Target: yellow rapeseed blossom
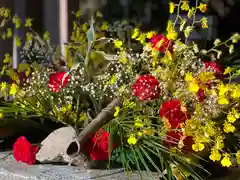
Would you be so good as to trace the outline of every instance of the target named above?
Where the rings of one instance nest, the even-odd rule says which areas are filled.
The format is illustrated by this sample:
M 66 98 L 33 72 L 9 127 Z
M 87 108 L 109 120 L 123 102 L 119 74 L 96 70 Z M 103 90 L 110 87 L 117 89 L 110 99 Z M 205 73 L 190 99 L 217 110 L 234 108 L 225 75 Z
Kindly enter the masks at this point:
M 120 48 L 122 47 L 123 43 L 121 40 L 115 40 L 114 43 L 115 48 L 121 49 Z
M 209 157 L 211 160 L 215 162 L 216 161 L 220 161 L 221 157 L 221 153 L 220 155 L 219 150 L 215 149 L 213 149 L 212 148 L 211 153 Z
M 236 163 L 240 165 L 240 151 L 237 151 L 236 156 L 236 160 L 238 162 Z
M 199 10 L 204 13 L 207 11 L 207 4 L 200 3 L 200 5 L 198 7 Z
M 186 0 L 184 0 L 181 6 L 181 9 L 187 11 L 190 9 L 189 2 Z
M 15 95 L 17 92 L 18 87 L 14 82 L 10 87 L 9 95 L 10 94 L 11 95 Z
M 231 158 L 230 160 L 231 156 L 229 154 L 225 153 L 223 159 L 221 161 L 222 166 L 225 167 L 230 167 L 232 165 Z
M 130 136 L 127 141 L 129 143 L 127 144 L 134 145 L 137 143 L 137 140 L 134 135 L 130 135 Z
M 204 144 L 200 142 L 196 142 L 196 143 L 192 145 L 192 149 L 197 152 L 200 151 L 202 151 L 205 147 L 205 145 Z
M 224 126 L 223 128 L 224 132 L 228 133 L 232 133 L 236 130 L 235 126 L 234 126 L 230 123 L 226 122 L 225 121 Z
M 173 14 L 174 12 L 175 6 L 173 2 L 170 2 L 169 6 L 169 10 L 170 14 Z

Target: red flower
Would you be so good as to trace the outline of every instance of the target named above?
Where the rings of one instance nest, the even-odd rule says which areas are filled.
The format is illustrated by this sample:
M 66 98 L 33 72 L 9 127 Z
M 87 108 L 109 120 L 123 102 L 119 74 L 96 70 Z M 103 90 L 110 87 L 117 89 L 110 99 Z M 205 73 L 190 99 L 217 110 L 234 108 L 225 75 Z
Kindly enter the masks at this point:
M 36 161 L 36 154 L 39 148 L 37 145 L 31 145 L 29 141 L 23 136 L 22 136 L 17 139 L 18 140 L 14 143 L 13 148 L 13 155 L 16 161 L 18 161 L 31 165 L 35 163 Z
M 193 139 L 191 136 L 183 136 L 183 133 L 181 132 L 173 131 L 169 131 L 167 134 L 167 136 L 165 140 L 166 143 L 170 146 L 178 146 L 179 141 L 182 140 L 184 145 L 183 149 L 189 151 L 193 150 L 192 149 Z
M 204 90 L 200 88 L 198 92 L 197 91 L 198 100 L 201 102 L 205 100 L 206 96 Z
M 55 72 L 57 73 L 52 73 L 49 77 L 48 87 L 50 88 L 52 92 L 59 92 L 60 88 L 64 88 L 67 85 L 70 78 L 70 76 L 65 74 L 67 73 L 65 72 Z M 64 80 L 63 81 L 64 76 L 66 76 Z
M 204 65 L 206 69 L 210 69 L 211 70 L 217 74 L 218 74 L 222 75 L 224 71 L 222 67 L 218 64 L 215 62 L 210 61 L 208 62 L 204 62 Z
M 137 80 L 132 86 L 132 91 L 136 97 L 137 97 L 141 100 L 151 100 L 156 99 L 160 97 L 160 92 L 159 83 L 155 77 L 151 75 L 141 75 Z
M 165 51 L 168 50 L 171 52 L 173 51 L 173 45 L 172 41 L 168 40 L 164 35 L 160 34 L 156 35 L 151 38 L 151 43 L 153 47 L 163 53 L 167 52 Z
M 173 99 L 163 103 L 160 109 L 160 116 L 166 118 L 171 126 L 171 128 L 178 128 L 181 123 L 185 122 L 186 119 L 188 119 L 188 115 L 187 112 L 184 112 L 182 107 L 181 104 L 180 100 L 176 99 Z
M 89 154 L 92 160 L 97 160 L 99 161 L 104 160 L 108 160 L 109 158 L 109 135 L 110 135 L 107 131 L 103 131 L 101 128 L 95 135 L 95 136 L 90 139 L 90 141 L 86 142 L 85 146 L 84 144 L 84 148 L 83 152 L 86 154 Z M 114 147 L 113 148 L 114 150 Z

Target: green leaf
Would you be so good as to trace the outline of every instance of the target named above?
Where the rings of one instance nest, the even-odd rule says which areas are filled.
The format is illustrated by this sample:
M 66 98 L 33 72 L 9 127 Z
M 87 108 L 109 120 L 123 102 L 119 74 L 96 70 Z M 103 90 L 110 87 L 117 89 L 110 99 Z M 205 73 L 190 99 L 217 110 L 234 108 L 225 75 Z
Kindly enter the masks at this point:
M 106 60 L 110 61 L 117 60 L 117 56 L 113 54 L 106 54 L 105 52 L 101 51 L 95 51 L 93 52 L 101 56 Z
M 94 22 L 93 18 L 91 21 L 90 27 L 87 33 L 88 47 L 88 51 L 90 51 L 90 47 L 91 47 L 93 40 L 94 42 L 95 37 Z
M 75 61 L 73 65 L 72 66 L 70 71 L 75 70 L 79 67 L 79 65 L 84 63 L 85 59 L 84 58 L 81 54 L 77 53 L 76 54 Z

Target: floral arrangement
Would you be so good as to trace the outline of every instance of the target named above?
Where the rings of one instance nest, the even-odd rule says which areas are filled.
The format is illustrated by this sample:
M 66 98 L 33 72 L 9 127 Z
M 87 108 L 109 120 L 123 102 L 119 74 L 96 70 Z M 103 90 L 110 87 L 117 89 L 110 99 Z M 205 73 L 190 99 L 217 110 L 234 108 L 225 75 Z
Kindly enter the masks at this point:
M 228 57 L 234 52 L 234 45 L 240 40 L 240 35 L 236 33 L 224 42 L 216 38 L 213 48 L 208 50 L 199 48 L 194 42 L 187 43 L 190 35 L 199 23 L 203 29 L 208 28 L 207 18 L 203 17 L 200 21 L 195 21 L 195 16 L 198 11 L 205 13 L 208 5 L 196 2 L 196 6 L 191 7 L 186 0 L 181 0 L 179 4 L 170 3 L 170 13 L 178 12 L 176 22 L 169 20 L 166 34 L 159 34 L 155 31 L 144 33 L 134 26 L 131 30 L 131 38 L 119 37 L 117 29 L 126 27 L 126 22 L 120 22 L 121 27 L 117 28 L 101 19 L 101 13 L 97 12 L 95 19 L 88 24 L 79 24 L 78 20 L 74 21 L 71 41 L 65 44 L 65 55 L 60 55 L 59 48 L 50 47 L 49 33 L 45 33 L 43 39 L 30 29 L 26 36 L 26 44 L 32 43 L 33 39 L 49 46 L 44 55 L 49 64 L 45 65 L 40 63 L 20 64 L 17 72 L 9 68 L 11 63 L 11 56 L 5 56 L 2 74 L 8 74 L 13 80 L 12 84 L 1 83 L 1 92 L 5 98 L 5 102 L 0 108 L 6 122 L 8 118 L 16 117 L 30 120 L 33 116 L 43 120 L 59 121 L 67 125 L 71 125 L 85 133 L 85 138 L 79 143 L 84 145 L 81 151 L 93 160 L 110 160 L 115 163 L 121 163 L 127 171 L 134 169 L 146 170 L 151 178 L 153 178 L 151 171 L 157 171 L 161 177 L 171 179 L 173 175 L 178 179 L 191 177 L 195 179 L 203 179 L 203 173 L 207 172 L 199 163 L 200 158 L 207 158 L 226 167 L 236 166 L 240 163 L 239 130 L 240 126 L 238 122 L 240 115 L 240 85 L 233 82 L 240 74 L 240 69 L 229 66 L 225 67 L 220 64 L 226 48 Z M 38 148 L 30 144 L 21 136 L 14 146 L 14 151 L 21 151 L 28 152 L 34 157 Z M 18 160 L 31 164 L 35 163 L 34 158 L 30 160 L 19 156 L 15 153 L 14 157 Z M 0 15 L 6 19 L 10 19 L 9 11 L 1 8 Z M 187 19 L 180 15 L 181 11 L 187 11 Z M 17 27 L 20 21 L 14 16 L 13 21 Z M 31 21 L 27 20 L 24 27 L 31 27 Z M 20 143 L 24 143 L 25 149 L 18 149 Z M 176 31 L 176 24 L 180 20 L 180 28 Z M 20 78 L 20 73 L 24 73 L 25 79 Z M 76 15 L 77 20 L 81 14 L 79 10 Z M 184 38 L 179 37 L 180 32 L 184 34 Z M 86 139 L 88 134 L 92 135 L 90 139 Z M 11 101 L 7 100 L 10 95 L 13 99 Z M 10 35 L 8 29 L 6 36 Z M 106 106 L 109 111 L 104 110 Z

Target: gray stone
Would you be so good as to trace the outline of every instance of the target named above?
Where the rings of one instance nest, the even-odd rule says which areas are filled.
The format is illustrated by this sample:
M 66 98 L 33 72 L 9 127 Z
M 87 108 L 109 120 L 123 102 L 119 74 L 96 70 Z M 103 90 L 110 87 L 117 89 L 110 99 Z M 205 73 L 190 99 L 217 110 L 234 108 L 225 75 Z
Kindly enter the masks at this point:
M 76 132 L 74 128 L 70 127 L 64 127 L 59 129 L 58 129 L 51 133 L 47 138 L 42 141 L 40 150 L 39 151 L 36 156 L 37 160 L 41 162 L 70 162 L 70 158 L 69 157 L 66 153 L 66 149 L 76 136 Z
M 8 157 L 0 160 L 0 180 L 89 180 L 93 179 L 100 180 L 127 180 L 128 178 L 122 169 L 100 170 L 94 170 L 81 168 L 77 167 L 67 166 L 59 166 L 47 164 L 37 165 L 28 165 L 21 163 L 15 161 L 12 156 L 8 156 Z M 138 173 L 133 173 L 129 176 L 131 180 L 139 180 L 141 179 Z M 143 179 L 147 180 L 151 179 L 143 172 Z M 4 154 L 0 154 L 0 158 L 7 156 Z M 153 178 L 156 179 L 158 178 Z

